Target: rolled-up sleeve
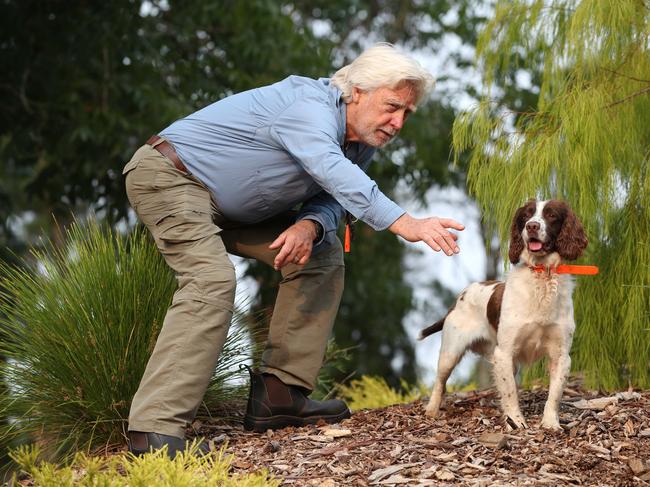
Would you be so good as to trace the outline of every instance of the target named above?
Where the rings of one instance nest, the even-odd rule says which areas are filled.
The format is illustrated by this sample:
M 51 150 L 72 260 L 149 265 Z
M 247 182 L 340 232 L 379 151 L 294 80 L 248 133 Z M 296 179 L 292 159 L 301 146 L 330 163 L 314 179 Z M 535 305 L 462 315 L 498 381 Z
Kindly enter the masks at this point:
M 361 168 L 345 157 L 337 139 L 337 126 L 334 116 L 323 100 L 314 95 L 309 95 L 288 106 L 273 122 L 270 128 L 270 135 L 296 160 L 318 185 L 346 210 L 376 230 L 385 230 L 406 211 L 381 192 L 376 184 Z M 312 214 L 322 216 L 318 220 L 323 226 L 325 231 L 335 230 L 340 217 L 331 202 L 325 198 L 321 200 L 315 199 L 312 203 L 311 210 Z

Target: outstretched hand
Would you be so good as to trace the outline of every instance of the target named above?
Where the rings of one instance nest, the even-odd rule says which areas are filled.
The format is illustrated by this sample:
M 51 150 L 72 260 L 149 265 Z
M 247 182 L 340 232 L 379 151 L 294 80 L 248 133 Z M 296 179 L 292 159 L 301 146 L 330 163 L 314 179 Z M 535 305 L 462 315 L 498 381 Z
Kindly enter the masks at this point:
M 317 234 L 316 227 L 316 222 L 306 219 L 297 222 L 279 235 L 269 247 L 271 249 L 280 249 L 274 260 L 274 269 L 278 270 L 290 263 L 301 265 L 306 264 L 309 260 L 312 252 L 314 240 Z
M 462 224 L 452 219 L 446 218 L 430 217 L 421 219 L 412 217 L 406 212 L 389 227 L 390 231 L 408 241 L 413 242 L 423 241 L 435 251 L 443 251 L 450 256 L 455 253 L 459 253 L 460 249 L 456 243 L 458 236 L 448 230 L 449 228 L 461 231 L 465 228 Z

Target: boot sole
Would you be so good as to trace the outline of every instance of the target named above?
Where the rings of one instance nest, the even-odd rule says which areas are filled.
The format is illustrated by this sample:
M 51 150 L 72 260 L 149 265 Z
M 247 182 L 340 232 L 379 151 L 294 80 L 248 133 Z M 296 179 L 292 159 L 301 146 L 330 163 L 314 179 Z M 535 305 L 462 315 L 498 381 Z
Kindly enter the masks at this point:
M 338 422 L 351 416 L 350 410 L 347 410 L 336 415 L 324 416 L 302 417 L 279 415 L 268 417 L 263 417 L 245 416 L 244 421 L 244 429 L 247 431 L 264 432 L 269 429 L 274 430 L 292 426 L 299 427 L 312 424 L 316 424 L 321 421 L 329 424 Z

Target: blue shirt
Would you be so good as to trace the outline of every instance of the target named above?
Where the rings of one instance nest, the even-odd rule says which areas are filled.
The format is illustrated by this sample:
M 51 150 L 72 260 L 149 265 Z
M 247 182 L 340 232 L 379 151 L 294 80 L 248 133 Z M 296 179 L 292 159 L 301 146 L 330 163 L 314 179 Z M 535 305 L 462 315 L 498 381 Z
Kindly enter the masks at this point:
M 376 230 L 384 230 L 405 212 L 379 190 L 376 183 L 364 173 L 375 152 L 375 148 L 359 143 L 345 144 L 346 122 L 346 105 L 341 99 L 341 92 L 325 78 L 317 80 L 295 76 L 291 76 L 275 84 L 229 96 L 173 123 L 159 134 L 172 144 L 189 171 L 208 187 L 225 218 L 244 223 L 255 223 L 300 205 L 298 219 L 308 218 L 318 221 L 324 229 L 324 240 L 329 241 L 333 239 L 344 209 Z

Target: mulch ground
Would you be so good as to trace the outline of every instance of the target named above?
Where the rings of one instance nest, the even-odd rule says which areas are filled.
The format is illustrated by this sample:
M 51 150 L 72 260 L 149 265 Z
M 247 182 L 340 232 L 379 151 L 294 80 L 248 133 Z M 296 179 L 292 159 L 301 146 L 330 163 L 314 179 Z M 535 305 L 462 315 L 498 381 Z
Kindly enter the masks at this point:
M 235 456 L 234 469 L 241 472 L 267 469 L 286 486 L 397 486 L 458 485 L 481 486 L 574 485 L 597 486 L 650 486 L 650 392 L 627 392 L 616 395 L 598 394 L 573 385 L 565 389 L 560 415 L 563 432 L 550 432 L 539 428 L 547 390 L 541 388 L 520 392 L 521 407 L 530 427 L 524 430 L 512 429 L 500 416 L 496 391 L 490 390 L 447 395 L 446 407 L 437 419 L 426 418 L 423 401 L 379 409 L 356 412 L 340 424 L 287 429 L 259 434 L 246 432 L 239 426 L 203 424 L 201 433 L 214 440 L 215 445 L 227 444 L 227 451 Z

